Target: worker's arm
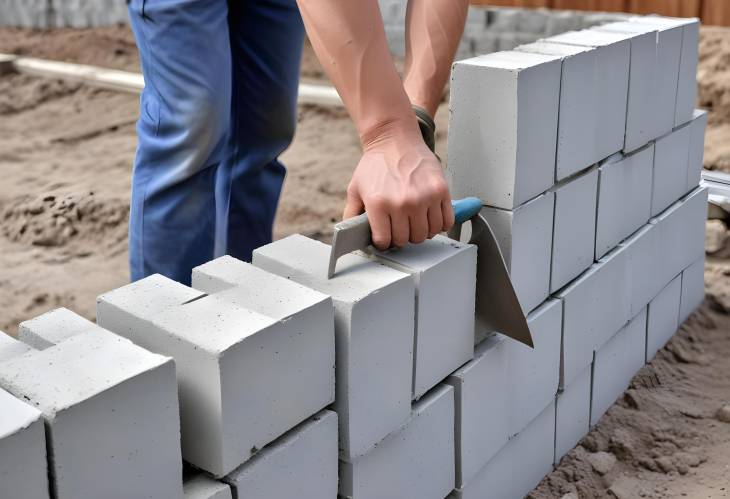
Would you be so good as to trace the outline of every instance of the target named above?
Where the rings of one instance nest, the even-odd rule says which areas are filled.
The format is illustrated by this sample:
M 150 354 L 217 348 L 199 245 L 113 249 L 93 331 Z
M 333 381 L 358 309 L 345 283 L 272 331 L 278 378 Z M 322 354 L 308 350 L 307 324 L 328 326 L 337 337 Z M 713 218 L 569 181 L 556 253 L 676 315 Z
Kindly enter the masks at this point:
M 374 244 L 381 249 L 393 245 L 403 246 L 409 241 L 417 243 L 452 226 L 454 218 L 447 186 L 438 160 L 424 143 L 408 98 L 389 52 L 377 0 L 298 0 L 309 38 L 322 64 L 341 96 L 358 130 L 363 148 L 363 155 L 348 187 L 344 217 L 349 218 L 366 210 L 369 216 Z
M 452 62 L 462 36 L 469 4 L 468 0 L 408 0 L 406 19 L 406 52 L 404 86 L 411 103 L 424 109 L 433 117 L 442 98 L 443 90 L 448 79 Z

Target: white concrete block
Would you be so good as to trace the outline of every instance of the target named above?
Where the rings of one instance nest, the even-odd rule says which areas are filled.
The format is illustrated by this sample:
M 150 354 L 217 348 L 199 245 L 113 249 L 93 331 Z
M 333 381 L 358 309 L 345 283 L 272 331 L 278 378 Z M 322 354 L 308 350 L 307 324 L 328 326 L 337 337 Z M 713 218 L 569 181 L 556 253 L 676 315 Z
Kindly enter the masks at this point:
M 647 317 L 646 308 L 621 329 L 595 353 L 592 385 L 591 408 L 591 426 L 595 425 L 616 400 L 620 397 L 627 388 L 635 373 L 644 365 L 645 356 L 646 323 Z
M 536 198 L 512 211 L 489 207 L 484 207 L 481 212 L 494 232 L 509 271 L 514 287 L 523 310 L 527 312 L 531 311 L 546 299 L 549 293 L 553 219 L 554 209 L 554 194 L 550 192 Z
M 647 224 L 620 245 L 628 251 L 629 284 L 630 288 L 630 316 L 636 315 L 667 285 L 671 278 L 663 275 L 661 271 L 663 255 L 667 251 L 660 248 L 660 231 L 655 225 Z
M 512 438 L 506 446 L 468 483 L 461 489 L 457 489 L 451 497 L 458 499 L 468 499 L 501 498 L 508 499 L 525 497 L 552 469 L 554 454 L 555 418 L 555 406 L 552 402 L 523 432 Z
M 568 386 L 592 361 L 593 351 L 598 349 L 619 329 L 630 320 L 630 282 L 628 252 L 625 247 L 619 247 L 595 264 L 579 278 L 561 291 L 558 296 L 563 302 L 562 364 L 561 369 L 561 387 Z
M 682 277 L 680 274 L 668 284 L 649 304 L 647 312 L 646 352 L 645 359 L 647 363 L 651 361 L 659 350 L 668 342 L 678 329 L 678 321 L 682 283 Z
M 655 32 L 637 33 L 635 28 L 630 32 L 625 31 L 627 23 L 613 23 L 606 25 L 591 28 L 596 31 L 605 31 L 613 34 L 616 42 L 629 39 L 631 47 L 631 54 L 626 126 L 626 134 L 624 148 L 624 152 L 631 152 L 643 146 L 661 134 L 657 134 L 658 125 L 655 117 L 658 113 L 658 100 L 656 96 L 657 80 L 657 48 Z
M 11 499 L 49 499 L 49 492 L 47 471 L 45 433 L 43 420 L 40 411 L 17 399 L 0 388 L 0 497 Z
M 686 192 L 691 191 L 699 185 L 704 162 L 704 151 L 705 133 L 708 121 L 708 115 L 706 111 L 702 110 L 694 110 L 693 119 L 689 125 L 690 131 L 690 140 L 688 164 Z
M 215 480 L 204 475 L 200 474 L 183 483 L 184 499 L 233 499 L 231 490 L 228 484 Z
M 339 259 L 336 276 L 327 280 L 327 268 L 330 246 L 299 235 L 294 235 L 257 249 L 252 257 L 254 265 L 332 296 L 335 309 L 336 361 L 336 395 L 335 408 L 339 417 L 341 458 L 347 460 L 362 455 L 406 420 L 410 412 L 412 381 L 415 291 L 413 279 L 408 275 L 354 254 L 347 255 Z
M 596 77 L 595 82 L 597 113 L 598 118 L 596 123 L 597 141 L 597 152 L 599 159 L 604 159 L 624 148 L 629 80 L 629 72 L 631 56 L 631 47 L 629 39 L 617 40 L 614 35 L 591 30 L 582 30 L 569 32 L 545 39 L 544 42 L 557 43 L 587 47 L 594 47 L 596 56 Z
M 454 198 L 478 196 L 484 204 L 505 209 L 512 209 L 548 189 L 554 181 L 561 65 L 560 58 L 520 52 L 506 52 L 481 56 L 456 63 L 452 70 L 447 177 Z
M 594 254 L 596 234 L 596 209 L 598 193 L 598 179 L 599 173 L 596 168 L 582 175 L 555 189 L 555 212 L 554 216 L 550 291 L 554 292 L 566 285 L 591 266 L 594 260 Z
M 454 371 L 473 357 L 475 338 L 474 326 L 477 247 L 463 244 L 446 237 L 438 235 L 420 245 L 409 245 L 403 248 L 377 253 L 378 260 L 383 264 L 412 275 L 416 291 L 416 308 L 413 381 L 413 397 L 417 399 Z
M 26 344 L 16 339 L 1 331 L 0 332 L 0 362 L 20 356 L 32 350 L 32 348 Z
M 673 18 L 654 16 L 639 16 L 632 18 L 632 22 L 649 23 L 668 29 L 681 26 L 682 30 L 681 54 L 679 64 L 679 73 L 675 113 L 675 127 L 687 122 L 692 118 L 693 109 L 697 98 L 697 72 L 700 23 L 698 18 Z
M 597 125 L 602 118 L 599 114 L 598 100 L 602 97 L 597 94 L 597 52 L 595 48 L 540 42 L 520 46 L 516 50 L 520 51 L 560 57 L 562 64 L 556 164 L 556 180 L 561 181 L 603 159 L 599 150 L 600 137 Z
M 174 357 L 178 369 L 182 430 L 182 447 L 185 460 L 219 477 L 230 472 L 280 435 L 333 401 L 332 369 L 333 365 L 332 349 L 333 337 L 331 328 L 310 329 L 321 324 L 306 314 L 301 324 L 297 315 L 284 312 L 324 304 L 317 312 L 332 321 L 332 310 L 328 299 L 320 295 L 278 295 L 281 317 L 273 318 L 237 304 L 236 297 L 247 303 L 258 301 L 251 293 L 247 301 L 238 288 L 208 296 L 152 314 L 135 301 L 138 293 L 153 298 L 154 292 L 145 288 L 145 279 L 98 297 L 97 313 L 100 324 L 150 350 Z M 156 278 L 147 284 L 159 293 L 166 293 Z M 274 288 L 275 276 L 268 277 Z M 276 308 L 278 304 L 268 303 L 268 308 Z M 171 280 L 166 287 L 177 286 Z
M 559 393 L 556 400 L 555 464 L 559 463 L 563 456 L 576 446 L 581 439 L 589 432 L 590 426 L 591 386 L 592 364 L 583 369 L 577 377 Z
M 36 349 L 43 350 L 77 334 L 88 334 L 104 330 L 88 320 L 65 308 L 57 308 L 35 318 L 20 323 L 18 333 L 19 337 L 22 341 Z
M 656 216 L 675 202 L 687 192 L 688 161 L 691 135 L 691 127 L 685 126 L 679 128 L 667 135 L 656 140 L 655 149 L 652 188 L 652 204 L 651 215 Z
M 450 386 L 440 385 L 414 405 L 411 417 L 398 431 L 390 435 L 367 454 L 356 459 L 352 463 L 342 462 L 340 470 L 340 495 L 354 499 L 442 499 L 454 488 L 455 479 L 454 468 L 454 389 Z
M 325 410 L 302 423 L 265 448 L 251 460 L 234 471 L 224 479 L 235 490 L 235 497 L 243 499 L 267 499 L 312 498 L 333 499 L 337 498 L 338 480 L 338 443 L 337 416 L 334 412 Z
M 679 324 L 684 323 L 704 299 L 705 294 L 704 283 L 704 254 L 701 258 L 688 267 L 682 272 L 681 293 L 681 301 L 679 311 Z
M 505 373 L 509 373 L 509 339 L 498 334 L 491 336 L 476 347 L 474 359 L 449 377 L 445 382 L 455 387 L 456 415 L 456 486 L 459 487 L 472 480 L 478 472 L 507 442 L 510 434 L 511 424 L 509 420 L 510 386 L 505 380 Z
M 618 244 L 648 222 L 650 215 L 654 148 L 653 144 L 630 155 L 611 158 L 600 166 L 598 203 L 597 201 L 595 256 L 596 260 L 600 259 Z
M 134 497 L 182 498 L 182 488 L 179 415 L 174 363 L 172 359 L 147 352 L 123 338 L 108 334 L 76 335 L 44 351 L 37 351 L 0 363 L 0 385 L 17 397 L 27 400 L 43 413 L 49 443 L 51 488 L 56 499 L 72 499 L 97 497 L 127 499 Z

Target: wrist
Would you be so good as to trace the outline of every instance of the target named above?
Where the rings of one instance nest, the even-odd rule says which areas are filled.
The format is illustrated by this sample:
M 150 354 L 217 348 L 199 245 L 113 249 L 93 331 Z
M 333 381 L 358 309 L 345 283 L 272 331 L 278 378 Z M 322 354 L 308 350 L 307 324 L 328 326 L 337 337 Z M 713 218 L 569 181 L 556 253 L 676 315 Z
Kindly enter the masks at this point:
M 367 128 L 360 133 L 360 139 L 364 151 L 368 151 L 389 143 L 413 143 L 413 141 L 422 141 L 420 129 L 415 115 L 412 111 L 406 116 L 400 116 L 389 118 L 379 122 L 374 125 Z

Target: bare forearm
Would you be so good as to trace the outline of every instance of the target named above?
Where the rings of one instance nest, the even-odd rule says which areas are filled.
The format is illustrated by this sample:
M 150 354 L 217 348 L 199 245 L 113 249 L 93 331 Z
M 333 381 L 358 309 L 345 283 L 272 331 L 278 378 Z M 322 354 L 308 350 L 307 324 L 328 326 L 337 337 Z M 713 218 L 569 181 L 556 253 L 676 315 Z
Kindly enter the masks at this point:
M 468 0 L 409 0 L 406 19 L 406 57 L 404 87 L 412 103 L 427 110 L 431 116 L 434 116 L 442 96 L 443 90 L 449 77 L 451 65 L 462 36 L 469 3 Z

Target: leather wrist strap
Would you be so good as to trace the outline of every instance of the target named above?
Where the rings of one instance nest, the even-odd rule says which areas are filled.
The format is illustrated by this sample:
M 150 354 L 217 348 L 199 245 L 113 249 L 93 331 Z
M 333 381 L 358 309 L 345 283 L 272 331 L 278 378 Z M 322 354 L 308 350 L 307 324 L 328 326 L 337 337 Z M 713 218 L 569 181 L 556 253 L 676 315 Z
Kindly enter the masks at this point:
M 435 135 L 436 127 L 434 121 L 426 110 L 419 106 L 413 105 L 411 106 L 416 116 L 422 136 L 427 147 L 433 152 L 435 152 Z

